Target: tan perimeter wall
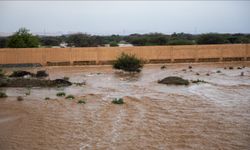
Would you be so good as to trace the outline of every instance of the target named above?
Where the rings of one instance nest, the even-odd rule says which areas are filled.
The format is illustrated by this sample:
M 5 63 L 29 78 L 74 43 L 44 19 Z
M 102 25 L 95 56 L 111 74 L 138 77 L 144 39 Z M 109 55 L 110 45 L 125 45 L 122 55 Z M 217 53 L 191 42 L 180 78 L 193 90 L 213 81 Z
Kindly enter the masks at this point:
M 77 65 L 82 64 L 108 64 L 116 59 L 122 52 L 134 54 L 150 63 L 175 62 L 204 62 L 208 61 L 212 62 L 221 61 L 239 61 L 250 60 L 250 44 L 228 44 L 224 45 L 202 45 L 168 46 L 147 46 L 125 47 L 101 47 L 67 48 L 6 48 L 0 49 L 0 64 L 14 64 L 37 63 L 42 65 L 65 64 L 73 64 Z

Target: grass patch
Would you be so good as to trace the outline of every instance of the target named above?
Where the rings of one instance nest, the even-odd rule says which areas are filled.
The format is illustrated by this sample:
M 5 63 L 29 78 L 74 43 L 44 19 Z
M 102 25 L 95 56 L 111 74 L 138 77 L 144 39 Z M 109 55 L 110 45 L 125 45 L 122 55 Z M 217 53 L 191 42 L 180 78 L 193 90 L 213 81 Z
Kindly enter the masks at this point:
M 168 77 L 167 77 L 157 82 L 161 84 L 174 85 L 189 85 L 189 81 L 180 77 L 174 76 L 170 76 Z
M 2 92 L 0 92 L 0 98 L 4 98 L 8 97 L 6 93 Z
M 85 104 L 86 103 L 85 100 L 80 100 L 79 99 L 78 104 Z
M 124 102 L 122 98 L 116 98 L 112 100 L 112 103 L 115 104 L 124 104 Z
M 69 95 L 65 98 L 68 99 L 74 99 L 76 98 L 72 95 Z
M 113 66 L 114 69 L 120 69 L 124 71 L 131 72 L 140 72 L 142 67 L 143 67 L 143 62 L 142 60 L 137 58 L 135 55 L 122 53 L 117 59 L 114 63 Z
M 60 92 L 56 94 L 58 97 L 64 97 L 66 94 L 64 92 Z

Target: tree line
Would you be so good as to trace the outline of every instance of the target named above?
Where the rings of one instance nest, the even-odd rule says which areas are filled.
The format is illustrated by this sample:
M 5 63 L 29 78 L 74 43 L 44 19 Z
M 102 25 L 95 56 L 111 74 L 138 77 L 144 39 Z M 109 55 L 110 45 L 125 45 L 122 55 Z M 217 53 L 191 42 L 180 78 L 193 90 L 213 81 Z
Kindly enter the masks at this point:
M 62 43 L 67 43 L 69 47 L 92 47 L 103 46 L 106 44 L 110 44 L 110 46 L 118 46 L 119 43 L 129 43 L 135 46 L 144 46 L 167 45 L 183 45 L 204 44 L 229 44 L 246 43 L 250 43 L 250 34 L 241 34 L 243 33 L 229 34 L 209 33 L 196 35 L 185 33 L 174 33 L 170 35 L 159 33 L 140 34 L 122 35 L 113 35 L 107 36 L 93 35 L 82 33 L 71 34 L 58 36 L 43 36 L 33 35 L 28 29 L 24 28 L 20 28 L 19 30 L 12 35 L 8 37 L 0 37 L 0 48 L 7 48 L 5 47 L 14 48 L 22 48 L 43 47 L 47 47 L 58 46 Z

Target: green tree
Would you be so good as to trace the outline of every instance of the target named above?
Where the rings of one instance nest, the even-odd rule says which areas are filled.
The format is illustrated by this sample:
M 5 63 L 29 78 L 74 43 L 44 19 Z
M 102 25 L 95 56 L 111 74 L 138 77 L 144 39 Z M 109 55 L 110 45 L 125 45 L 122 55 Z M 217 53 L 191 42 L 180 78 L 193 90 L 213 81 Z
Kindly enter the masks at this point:
M 206 34 L 203 34 L 198 37 L 197 42 L 199 44 L 224 44 L 229 43 L 231 42 L 227 40 L 226 37 L 220 34 L 214 33 L 210 33 Z
M 38 47 L 39 45 L 39 39 L 35 36 L 33 36 L 30 32 L 29 34 L 29 30 L 25 28 L 20 28 L 19 30 L 10 37 L 7 43 L 7 47 L 14 48 L 27 48 Z

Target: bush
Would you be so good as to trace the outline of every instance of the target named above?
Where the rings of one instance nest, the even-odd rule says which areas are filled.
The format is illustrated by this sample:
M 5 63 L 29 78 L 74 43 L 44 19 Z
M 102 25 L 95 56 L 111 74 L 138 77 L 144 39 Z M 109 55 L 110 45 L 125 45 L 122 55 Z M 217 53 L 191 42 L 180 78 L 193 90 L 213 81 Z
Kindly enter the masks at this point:
M 115 104 L 124 104 L 124 102 L 122 98 L 116 98 L 112 100 L 112 103 Z
M 23 97 L 19 96 L 17 98 L 18 101 L 23 101 Z
M 66 95 L 64 92 L 60 92 L 56 94 L 58 97 L 62 97 Z
M 0 98 L 4 98 L 8 97 L 6 93 L 2 92 L 0 92 Z
M 22 77 L 30 75 L 28 76 L 34 76 L 34 74 L 30 72 L 26 71 L 19 70 L 17 71 L 13 71 L 13 73 L 9 76 L 12 77 Z
M 221 71 L 219 70 L 217 70 L 216 73 L 221 73 Z
M 69 95 L 65 98 L 68 99 L 73 99 L 76 98 L 72 95 Z
M 0 78 L 3 77 L 5 77 L 5 74 L 3 70 L 1 68 L 0 71 Z
M 80 100 L 79 99 L 78 104 L 84 104 L 87 103 L 83 100 Z
M 50 100 L 50 98 L 48 97 L 46 97 L 45 100 Z
M 169 76 L 171 77 L 167 77 L 159 81 L 157 82 L 161 84 L 174 85 L 189 85 L 189 81 L 176 76 Z
M 143 61 L 139 59 L 134 55 L 130 55 L 128 54 L 122 53 L 114 63 L 112 68 L 119 69 L 130 72 L 140 72 L 142 67 L 143 67 Z
M 37 77 L 47 77 L 48 75 L 45 70 L 39 70 L 41 71 L 37 71 L 36 76 Z
M 190 82 L 195 83 L 207 83 L 207 82 L 203 80 L 197 79 L 198 80 L 193 80 Z
M 69 81 L 69 77 L 65 77 L 67 76 L 63 77 L 63 80 Z
M 118 45 L 118 43 L 116 42 L 111 42 L 110 45 L 112 47 L 117 47 Z

